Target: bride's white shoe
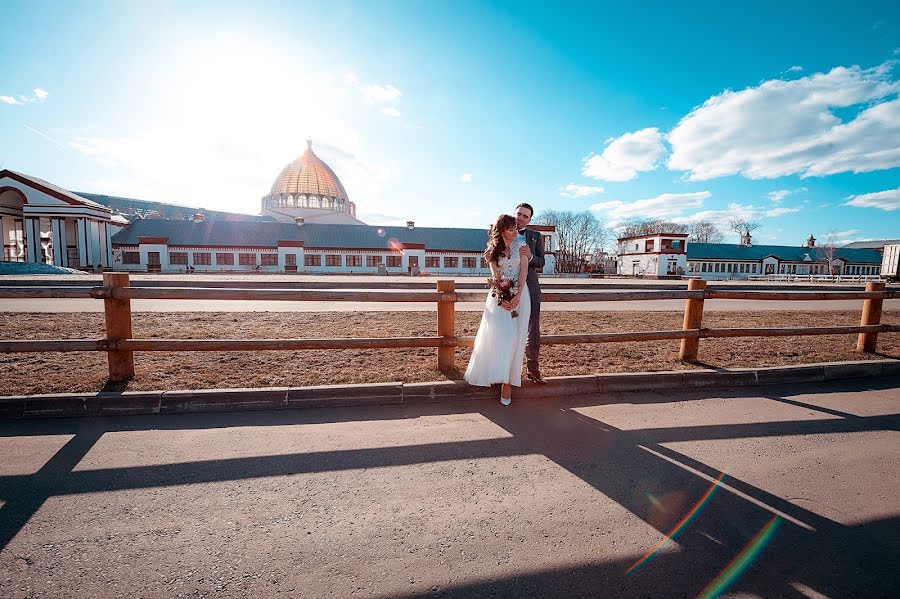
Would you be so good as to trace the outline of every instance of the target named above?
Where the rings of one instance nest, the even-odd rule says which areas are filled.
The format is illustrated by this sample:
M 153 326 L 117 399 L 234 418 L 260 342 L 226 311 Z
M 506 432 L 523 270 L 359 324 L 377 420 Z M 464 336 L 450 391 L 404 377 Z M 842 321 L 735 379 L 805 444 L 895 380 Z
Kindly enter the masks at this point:
M 500 399 L 500 403 L 505 406 L 509 406 L 511 403 L 511 397 L 505 397 L 501 396 Z

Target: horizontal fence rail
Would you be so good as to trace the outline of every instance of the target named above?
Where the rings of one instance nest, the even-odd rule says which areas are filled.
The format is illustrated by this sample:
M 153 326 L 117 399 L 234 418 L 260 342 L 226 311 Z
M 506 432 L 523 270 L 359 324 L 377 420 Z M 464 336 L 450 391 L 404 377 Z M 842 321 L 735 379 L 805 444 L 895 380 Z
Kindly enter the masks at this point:
M 422 337 L 303 339 L 160 339 L 0 341 L 0 353 L 27 352 L 120 351 L 274 351 L 297 350 L 458 347 L 473 347 L 475 336 L 455 337 Z M 900 332 L 900 325 L 885 325 L 816 327 L 701 329 L 590 334 L 542 335 L 541 345 L 561 345 L 698 338 L 804 336 L 892 332 Z
M 487 291 L 461 291 L 445 292 L 423 291 L 321 290 L 170 287 L 29 287 L 0 287 L 0 298 L 22 299 L 27 298 L 73 299 L 166 300 L 288 301 L 397 302 L 428 303 L 441 302 L 484 302 Z M 689 299 L 811 301 L 882 299 L 900 299 L 900 290 L 876 291 L 824 291 L 820 292 L 800 291 L 734 291 L 710 290 L 568 291 L 542 293 L 542 303 L 684 300 Z
M 473 346 L 475 337 L 457 337 L 455 333 L 455 303 L 460 302 L 485 302 L 487 291 L 457 291 L 453 280 L 438 280 L 435 290 L 376 290 L 219 287 L 131 287 L 128 273 L 105 273 L 102 286 L 0 286 L 0 298 L 91 298 L 104 301 L 107 339 L 0 340 L 0 353 L 101 351 L 108 353 L 110 381 L 126 380 L 134 376 L 133 352 L 242 351 L 270 351 L 405 348 L 437 348 L 439 370 L 454 368 L 455 348 Z M 858 334 L 858 351 L 874 352 L 878 333 L 900 332 L 900 326 L 880 323 L 883 300 L 900 298 L 900 290 L 886 290 L 883 282 L 868 282 L 865 291 L 789 291 L 706 289 L 706 281 L 694 279 L 688 282 L 688 289 L 614 290 L 598 291 L 549 291 L 542 293 L 542 302 L 583 302 L 685 300 L 684 326 L 681 330 L 542 335 L 540 343 L 550 345 L 681 340 L 680 360 L 696 362 L 699 340 L 710 338 L 764 337 Z M 187 300 L 365 302 L 437 303 L 437 336 L 373 338 L 287 339 L 133 339 L 131 331 L 131 300 Z M 703 303 L 706 299 L 796 301 L 864 300 L 860 326 L 760 328 L 702 328 Z

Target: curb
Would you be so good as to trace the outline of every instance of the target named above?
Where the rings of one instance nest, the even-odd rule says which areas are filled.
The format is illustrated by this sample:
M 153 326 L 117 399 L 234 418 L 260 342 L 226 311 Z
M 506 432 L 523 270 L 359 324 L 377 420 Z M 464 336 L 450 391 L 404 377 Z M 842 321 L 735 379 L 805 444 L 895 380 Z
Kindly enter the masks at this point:
M 0 420 L 29 418 L 196 413 L 373 405 L 412 404 L 496 398 L 497 390 L 490 388 L 471 387 L 461 380 L 416 383 L 395 382 L 367 384 L 269 388 L 79 393 L 0 397 Z M 549 385 L 526 383 L 514 393 L 521 398 L 543 398 L 668 389 L 682 389 L 821 382 L 845 379 L 890 376 L 900 376 L 900 360 L 884 360 L 823 363 L 777 367 L 626 373 L 548 377 Z

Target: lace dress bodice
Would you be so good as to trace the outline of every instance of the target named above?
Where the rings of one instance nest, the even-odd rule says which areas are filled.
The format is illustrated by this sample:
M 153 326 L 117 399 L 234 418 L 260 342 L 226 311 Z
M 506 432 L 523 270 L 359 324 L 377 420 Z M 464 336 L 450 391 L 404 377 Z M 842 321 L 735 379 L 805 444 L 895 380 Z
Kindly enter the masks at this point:
M 517 281 L 519 277 L 520 263 L 520 249 L 525 242 L 517 238 L 511 243 L 510 250 L 510 257 L 508 258 L 501 254 L 498 260 L 498 267 L 501 275 L 507 279 Z

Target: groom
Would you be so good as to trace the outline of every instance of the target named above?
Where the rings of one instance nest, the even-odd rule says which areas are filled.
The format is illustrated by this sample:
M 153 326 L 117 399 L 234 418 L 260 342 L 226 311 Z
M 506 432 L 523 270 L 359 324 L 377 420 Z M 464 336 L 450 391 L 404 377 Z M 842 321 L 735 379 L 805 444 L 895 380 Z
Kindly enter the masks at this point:
M 542 235 L 538 232 L 527 228 L 533 215 L 533 209 L 531 205 L 526 203 L 520 203 L 516 208 L 514 215 L 516 219 L 519 235 L 524 237 L 531 254 L 529 262 L 527 277 L 527 285 L 531 303 L 531 308 L 526 349 L 526 356 L 527 378 L 536 383 L 546 384 L 539 369 L 541 290 L 537 270 L 543 268 L 545 261 Z
M 547 384 L 546 380 L 541 376 L 539 368 L 540 333 L 540 316 L 541 290 L 536 269 L 542 269 L 545 263 L 544 251 L 541 233 L 527 228 L 533 215 L 533 207 L 527 203 L 521 203 L 516 208 L 514 215 L 516 220 L 519 237 L 524 239 L 530 251 L 530 256 L 527 277 L 526 281 L 531 302 L 531 308 L 526 349 L 526 358 L 527 378 L 538 384 Z M 491 248 L 484 252 L 485 262 L 490 260 Z

